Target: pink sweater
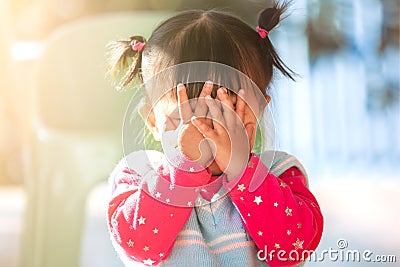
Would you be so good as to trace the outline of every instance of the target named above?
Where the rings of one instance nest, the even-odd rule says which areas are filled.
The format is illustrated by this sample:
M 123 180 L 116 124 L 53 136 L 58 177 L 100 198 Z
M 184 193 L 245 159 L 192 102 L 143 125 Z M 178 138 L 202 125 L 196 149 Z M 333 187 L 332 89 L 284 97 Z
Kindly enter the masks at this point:
M 161 152 L 151 151 L 139 151 L 129 155 L 120 162 L 110 177 L 113 193 L 109 206 L 108 217 L 109 228 L 114 246 L 127 266 L 131 263 L 137 262 L 146 265 L 173 266 L 245 266 L 292 266 L 303 262 L 302 252 L 306 250 L 315 250 L 321 238 L 323 226 L 323 219 L 318 203 L 308 188 L 304 169 L 294 157 L 282 152 L 268 152 L 260 156 L 252 154 L 246 168 L 237 178 L 228 183 L 223 176 L 214 178 L 209 171 L 181 156 L 172 164 L 167 162 Z

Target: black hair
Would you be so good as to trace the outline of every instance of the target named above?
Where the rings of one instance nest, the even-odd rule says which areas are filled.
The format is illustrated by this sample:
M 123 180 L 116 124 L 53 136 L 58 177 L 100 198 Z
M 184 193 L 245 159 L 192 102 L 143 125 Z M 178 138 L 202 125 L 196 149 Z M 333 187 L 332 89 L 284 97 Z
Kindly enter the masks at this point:
M 196 61 L 210 61 L 224 64 L 232 67 L 244 73 L 259 87 L 263 94 L 267 96 L 267 89 L 272 78 L 274 68 L 278 69 L 285 76 L 293 80 L 295 73 L 284 64 L 268 37 L 263 39 L 254 28 L 236 16 L 220 11 L 210 11 L 192 10 L 182 12 L 166 20 L 157 27 L 147 41 L 142 36 L 134 36 L 126 40 L 121 40 L 113 43 L 113 60 L 111 69 L 113 73 L 123 73 L 120 86 L 124 87 L 137 77 L 143 81 L 143 77 L 148 78 L 169 67 L 182 63 Z M 272 7 L 266 8 L 259 13 L 258 22 L 261 28 L 270 31 L 281 21 L 282 17 L 288 6 L 287 2 L 283 3 L 275 1 Z M 131 47 L 132 40 L 147 43 L 142 51 L 133 51 Z M 188 90 L 189 98 L 198 97 L 201 90 L 201 86 L 195 86 L 196 90 Z

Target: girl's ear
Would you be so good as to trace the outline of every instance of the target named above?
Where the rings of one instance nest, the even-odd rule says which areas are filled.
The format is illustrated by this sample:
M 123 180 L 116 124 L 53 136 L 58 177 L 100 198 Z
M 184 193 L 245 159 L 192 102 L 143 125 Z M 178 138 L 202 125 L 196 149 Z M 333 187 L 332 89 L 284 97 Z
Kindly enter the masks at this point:
M 156 123 L 156 118 L 153 110 L 149 104 L 147 103 L 140 103 L 139 106 L 139 112 L 143 120 L 145 121 L 146 125 L 150 131 L 153 135 L 153 136 L 156 141 L 160 141 L 160 137 L 159 130 Z

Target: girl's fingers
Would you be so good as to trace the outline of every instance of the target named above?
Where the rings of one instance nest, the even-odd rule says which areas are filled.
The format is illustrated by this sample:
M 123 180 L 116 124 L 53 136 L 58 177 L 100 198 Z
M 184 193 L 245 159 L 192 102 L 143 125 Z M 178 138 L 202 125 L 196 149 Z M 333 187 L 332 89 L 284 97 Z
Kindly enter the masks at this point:
M 189 103 L 188 98 L 186 91 L 186 87 L 181 83 L 177 85 L 178 108 L 179 111 L 180 117 L 183 121 L 185 123 L 190 120 L 191 114 L 192 116 L 192 111 Z
M 236 103 L 236 110 L 235 110 L 239 118 L 242 123 L 244 122 L 245 115 L 245 111 L 246 103 L 244 100 L 244 95 L 245 93 L 243 89 L 240 89 L 238 93 L 238 95 Z
M 196 105 L 194 110 L 194 114 L 196 117 L 200 117 L 204 118 L 206 116 L 208 107 L 207 106 L 204 98 L 199 98 L 197 101 L 197 105 Z
M 222 87 L 217 90 L 217 95 L 218 99 L 228 107 L 232 109 L 233 110 L 234 108 L 233 103 L 228 93 L 226 88 L 225 88 Z
M 257 118 L 260 116 L 263 111 L 265 106 L 264 103 L 267 101 L 261 101 L 265 98 L 259 90 L 254 88 L 248 88 L 244 97 L 246 104 L 249 108 L 254 114 Z
M 228 94 L 227 89 L 223 88 L 219 88 L 217 92 L 217 95 L 221 103 L 222 108 L 223 112 L 223 116 L 225 120 L 227 128 L 230 129 L 234 127 L 235 127 L 236 114 L 235 114 L 232 100 Z
M 205 97 L 207 95 L 211 95 L 213 88 L 213 82 L 211 81 L 206 81 L 200 94 L 200 97 Z
M 224 128 L 225 124 L 226 126 L 224 118 L 222 114 L 221 108 L 217 105 L 217 100 L 212 99 L 211 96 L 207 95 L 205 98 L 206 103 L 209 109 L 210 117 L 213 121 L 213 125 L 215 130 L 219 133 L 221 133 L 225 130 Z
M 198 118 L 194 117 L 192 117 L 191 120 L 192 123 L 199 131 L 205 138 L 209 138 L 213 140 L 217 137 L 217 135 L 215 131 L 202 120 Z
M 197 101 L 197 104 L 194 111 L 194 115 L 198 117 L 205 117 L 207 113 L 207 105 L 206 105 L 204 97 L 211 94 L 213 88 L 213 84 L 211 81 L 207 81 L 204 85 L 199 97 Z
M 166 120 L 165 124 L 164 131 L 168 131 L 175 130 L 179 127 L 178 126 L 174 121 L 173 119 L 172 119 L 168 116 L 166 116 Z

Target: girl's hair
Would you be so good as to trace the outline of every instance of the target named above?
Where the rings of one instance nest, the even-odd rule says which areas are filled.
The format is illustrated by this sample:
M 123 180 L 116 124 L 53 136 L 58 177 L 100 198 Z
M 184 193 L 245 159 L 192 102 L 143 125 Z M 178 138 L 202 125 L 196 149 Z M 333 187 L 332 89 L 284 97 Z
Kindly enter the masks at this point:
M 274 67 L 287 77 L 293 80 L 295 73 L 284 64 L 268 37 L 262 38 L 255 29 L 237 17 L 223 12 L 215 11 L 202 11 L 196 10 L 182 12 L 168 19 L 158 26 L 146 42 L 142 36 L 133 36 L 128 40 L 121 40 L 113 43 L 112 55 L 113 53 L 111 72 L 123 76 L 120 86 L 124 87 L 137 77 L 142 81 L 148 79 L 157 73 L 169 67 L 182 63 L 196 61 L 210 61 L 224 64 L 232 67 L 246 74 L 260 89 L 264 95 L 272 78 Z M 272 7 L 266 8 L 259 13 L 258 22 L 259 27 L 269 32 L 281 21 L 282 15 L 288 7 L 288 2 L 279 2 L 274 2 Z M 132 41 L 144 42 L 146 47 L 141 51 L 134 51 L 131 45 Z M 188 98 L 199 97 L 201 86 L 194 86 L 198 89 L 188 91 Z

